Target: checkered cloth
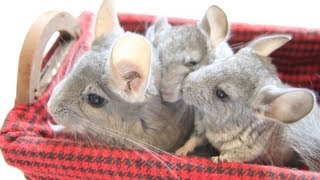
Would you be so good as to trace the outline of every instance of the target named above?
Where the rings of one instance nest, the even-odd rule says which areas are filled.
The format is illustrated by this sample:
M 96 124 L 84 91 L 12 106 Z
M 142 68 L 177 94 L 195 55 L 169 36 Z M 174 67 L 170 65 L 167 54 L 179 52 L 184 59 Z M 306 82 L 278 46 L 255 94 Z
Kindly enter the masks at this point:
M 35 101 L 27 105 L 18 104 L 10 111 L 0 132 L 0 148 L 7 163 L 20 169 L 28 179 L 93 179 L 109 179 L 113 178 L 122 179 L 174 179 L 178 178 L 185 179 L 237 179 L 241 178 L 246 179 L 320 179 L 320 173 L 316 173 L 305 170 L 296 170 L 283 167 L 266 166 L 240 163 L 224 163 L 214 164 L 208 159 L 197 157 L 177 157 L 162 153 L 156 155 L 143 151 L 136 151 L 99 146 L 72 140 L 62 136 L 56 136 L 49 127 L 48 121 L 53 121 L 46 109 L 46 104 L 53 88 L 71 66 L 89 47 L 92 40 L 91 29 L 93 18 L 92 13 L 83 13 L 79 18 L 82 34 L 73 46 L 60 69 L 45 93 Z M 291 84 L 320 90 L 320 30 L 267 26 L 254 26 L 246 24 L 233 24 L 232 31 L 231 44 L 237 46 L 246 42 L 261 34 L 277 32 L 288 32 L 293 34 L 293 40 L 284 47 L 273 53 L 274 61 L 278 68 L 280 76 L 283 80 Z M 119 18 L 123 27 L 127 30 L 143 33 L 148 25 L 153 21 L 154 17 L 149 16 L 121 14 Z M 194 20 L 178 19 L 171 18 L 170 22 L 174 24 L 187 23 L 194 23 Z

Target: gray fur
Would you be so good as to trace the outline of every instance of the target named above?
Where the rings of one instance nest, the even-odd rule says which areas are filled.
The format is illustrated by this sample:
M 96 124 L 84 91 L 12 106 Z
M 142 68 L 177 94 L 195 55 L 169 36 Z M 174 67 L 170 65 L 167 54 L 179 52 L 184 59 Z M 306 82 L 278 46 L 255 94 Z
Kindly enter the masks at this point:
M 72 132 L 83 134 L 89 134 L 92 139 L 97 140 L 103 144 L 111 146 L 117 146 L 129 148 L 150 149 L 158 149 L 171 151 L 182 145 L 189 135 L 193 122 L 193 113 L 181 100 L 179 108 L 166 103 L 162 103 L 159 90 L 161 74 L 160 69 L 160 65 L 156 51 L 153 48 L 152 55 L 151 72 L 149 75 L 149 82 L 144 93 L 144 97 L 135 101 L 126 97 L 121 96 L 122 92 L 115 90 L 111 82 L 114 80 L 110 74 L 112 66 L 107 65 L 110 55 L 110 51 L 113 46 L 115 41 L 126 34 L 121 30 L 117 30 L 108 35 L 105 35 L 95 40 L 91 48 L 81 57 L 72 70 L 55 88 L 48 103 L 48 110 L 57 123 L 62 125 Z M 87 100 L 87 94 L 94 93 L 106 99 L 107 102 L 101 107 L 94 107 L 90 105 Z
M 146 37 L 152 41 L 158 52 L 162 66 L 161 94 L 164 101 L 171 102 L 175 102 L 181 100 L 181 82 L 189 73 L 205 65 L 209 64 L 217 58 L 222 57 L 229 56 L 233 54 L 232 50 L 227 43 L 229 32 L 227 19 L 222 9 L 215 5 L 209 7 L 201 22 L 194 25 L 189 24 L 177 26 L 172 26 L 168 23 L 166 18 L 160 18 L 146 31 Z M 191 61 L 195 62 L 195 65 L 190 64 Z M 209 34 L 211 33 L 216 34 L 216 36 Z
M 239 50 L 233 57 L 218 59 L 212 64 L 202 68 L 189 74 L 184 81 L 182 86 L 183 98 L 186 103 L 195 107 L 198 114 L 195 120 L 195 132 L 187 144 L 177 151 L 177 154 L 184 155 L 200 144 L 206 139 L 221 152 L 220 156 L 212 157 L 215 162 L 220 161 L 257 162 L 282 166 L 296 160 L 296 154 L 302 157 L 302 161 L 309 166 L 311 170 L 320 171 L 320 112 L 319 107 L 316 103 L 314 92 L 301 88 L 293 88 L 281 82 L 277 75 L 276 69 L 268 55 L 290 39 L 288 35 L 271 35 L 269 36 L 261 37 L 254 40 L 245 47 Z M 217 89 L 223 90 L 227 94 L 227 98 L 218 98 L 217 94 Z
M 319 108 L 317 104 L 315 104 L 315 107 L 311 113 L 307 117 L 300 121 L 287 128 L 287 137 L 290 143 L 290 147 L 294 149 L 302 159 L 303 161 L 311 170 L 320 172 L 320 131 L 319 133 L 320 125 L 319 121 L 320 119 L 320 112 Z

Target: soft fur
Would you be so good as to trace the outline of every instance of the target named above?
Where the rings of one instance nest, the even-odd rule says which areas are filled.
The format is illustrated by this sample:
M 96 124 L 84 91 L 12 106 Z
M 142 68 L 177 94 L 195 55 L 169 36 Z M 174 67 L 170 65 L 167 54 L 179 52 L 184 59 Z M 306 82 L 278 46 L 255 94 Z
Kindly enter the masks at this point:
M 198 112 L 195 122 L 196 130 L 187 143 L 175 153 L 182 155 L 186 155 L 205 140 L 207 140 L 220 151 L 220 155 L 212 157 L 214 162 L 223 161 L 254 162 L 278 165 L 288 165 L 293 161 L 297 160 L 296 154 L 302 157 L 301 161 L 308 165 L 311 170 L 320 171 L 320 120 L 319 108 L 316 102 L 314 93 L 307 89 L 291 87 L 281 82 L 277 75 L 276 69 L 268 55 L 291 39 L 290 35 L 270 35 L 255 39 L 233 56 L 226 58 L 217 59 L 214 63 L 189 74 L 182 85 L 183 98 L 186 103 L 195 106 Z M 223 91 L 225 96 L 222 96 L 221 91 Z
M 105 145 L 112 146 L 130 148 L 134 148 L 157 151 L 174 151 L 177 147 L 181 146 L 190 134 L 193 127 L 193 110 L 191 109 L 181 101 L 179 106 L 161 102 L 160 89 L 161 67 L 157 53 L 150 42 L 142 36 L 134 33 L 125 32 L 120 26 L 116 15 L 114 9 L 112 1 L 104 1 L 97 17 L 102 17 L 96 22 L 107 21 L 108 27 L 102 25 L 105 23 L 97 23 L 96 28 L 96 39 L 89 50 L 80 58 L 71 71 L 54 89 L 48 103 L 48 111 L 60 126 L 52 126 L 54 130 L 60 131 L 62 126 L 66 132 L 74 133 L 76 138 L 79 134 L 91 141 L 99 142 Z M 96 106 L 90 100 L 90 94 L 105 100 L 100 105 Z
M 186 24 L 188 25 L 172 26 L 170 25 L 165 18 L 160 18 L 147 30 L 146 35 L 152 41 L 158 52 L 162 66 L 161 94 L 164 101 L 171 102 L 175 102 L 181 100 L 181 84 L 184 78 L 191 72 L 203 66 L 211 63 L 217 58 L 229 56 L 233 54 L 233 52 L 227 42 L 229 33 L 229 27 L 226 15 L 218 6 L 212 5 L 208 9 L 201 22 L 194 25 Z

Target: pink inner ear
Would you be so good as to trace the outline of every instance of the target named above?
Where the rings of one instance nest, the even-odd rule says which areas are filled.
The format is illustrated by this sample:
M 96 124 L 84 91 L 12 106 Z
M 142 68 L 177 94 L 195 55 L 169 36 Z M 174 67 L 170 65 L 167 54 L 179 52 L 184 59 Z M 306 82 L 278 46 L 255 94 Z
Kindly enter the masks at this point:
M 151 56 L 152 50 L 150 45 L 146 38 L 140 35 L 135 34 L 131 33 L 126 33 L 115 42 L 112 49 L 110 62 L 113 80 L 113 84 L 117 90 L 117 93 L 120 93 L 124 98 L 129 99 L 128 98 L 135 101 L 141 98 L 148 83 L 151 63 Z
M 125 82 L 126 80 L 126 84 L 125 91 L 128 92 L 132 91 L 136 92 L 139 92 L 140 90 L 140 89 L 142 82 L 141 77 L 139 73 L 135 71 L 128 71 L 130 72 L 125 72 L 122 77 Z
M 267 95 L 266 93 L 264 105 L 266 107 L 261 111 L 263 115 L 274 120 L 285 123 L 293 123 L 300 120 L 310 113 L 313 108 L 314 103 L 314 99 L 313 95 L 309 91 L 301 89 L 293 88 L 273 88 Z
M 141 89 L 143 85 L 143 80 L 141 75 L 139 72 L 141 68 L 131 63 L 130 64 L 130 60 L 122 60 L 121 63 L 117 64 L 117 67 L 115 68 L 119 72 L 115 73 L 118 74 L 119 82 L 122 86 L 123 90 L 127 93 L 135 92 L 136 93 L 140 92 Z
M 129 90 L 129 91 L 140 92 L 141 88 L 142 80 L 141 78 L 134 78 L 136 79 L 132 79 L 131 81 L 128 81 L 127 86 Z

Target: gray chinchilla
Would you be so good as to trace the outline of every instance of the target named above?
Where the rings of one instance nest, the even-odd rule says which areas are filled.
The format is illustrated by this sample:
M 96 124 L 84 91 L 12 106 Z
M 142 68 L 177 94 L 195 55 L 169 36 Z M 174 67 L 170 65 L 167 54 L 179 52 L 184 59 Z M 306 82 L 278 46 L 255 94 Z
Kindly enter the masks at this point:
M 186 155 L 205 140 L 209 141 L 212 145 L 220 151 L 220 155 L 212 157 L 214 162 L 222 161 L 253 162 L 264 163 L 282 166 L 298 160 L 309 166 L 310 170 L 320 171 L 320 111 L 316 101 L 315 93 L 309 89 L 292 87 L 282 82 L 279 78 L 275 67 L 268 56 L 291 39 L 291 35 L 281 34 L 277 34 L 258 37 L 246 46 L 239 50 L 234 56 L 218 59 L 212 64 L 190 73 L 184 81 L 182 87 L 183 98 L 186 103 L 195 107 L 198 114 L 195 120 L 195 131 L 185 145 L 175 153 L 181 155 Z M 298 155 L 302 159 L 297 159 Z

